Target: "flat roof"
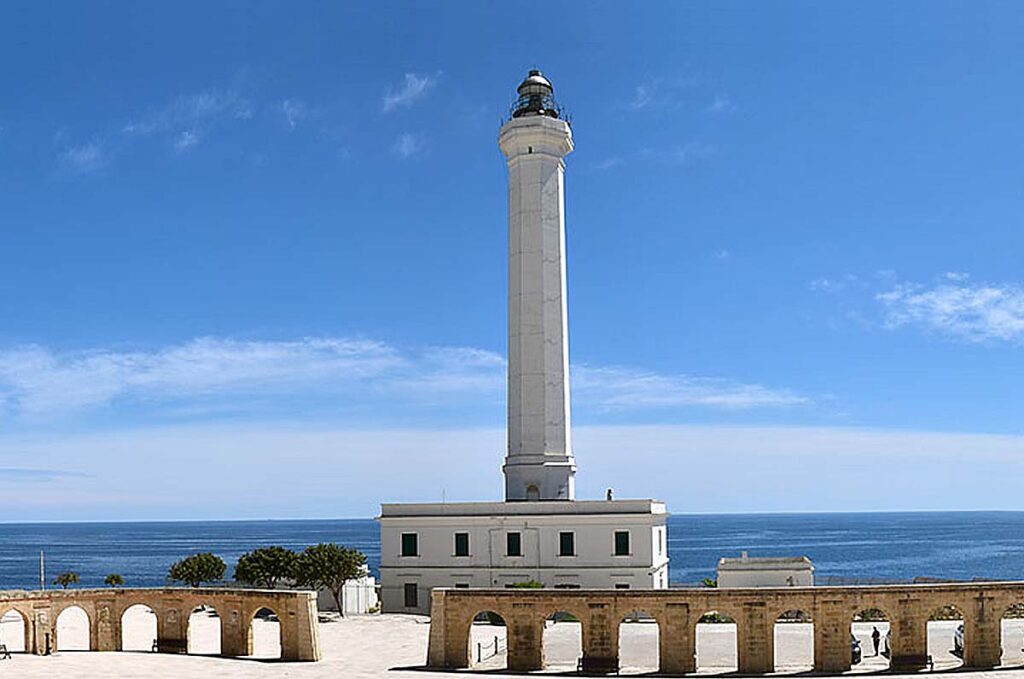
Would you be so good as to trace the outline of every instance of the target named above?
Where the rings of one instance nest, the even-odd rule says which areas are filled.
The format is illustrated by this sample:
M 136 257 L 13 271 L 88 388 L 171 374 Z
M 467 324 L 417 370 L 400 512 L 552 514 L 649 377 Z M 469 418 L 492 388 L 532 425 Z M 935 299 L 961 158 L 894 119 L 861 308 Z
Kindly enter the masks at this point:
M 444 516 L 526 516 L 549 515 L 593 515 L 616 514 L 666 514 L 666 509 L 664 501 L 647 499 L 649 500 L 610 500 L 536 501 L 435 503 L 397 503 L 381 504 L 381 518 Z
M 813 570 L 813 564 L 807 556 L 793 557 L 756 557 L 742 556 L 740 557 L 722 557 L 718 563 L 718 570 L 772 570 L 776 569 L 797 570 Z

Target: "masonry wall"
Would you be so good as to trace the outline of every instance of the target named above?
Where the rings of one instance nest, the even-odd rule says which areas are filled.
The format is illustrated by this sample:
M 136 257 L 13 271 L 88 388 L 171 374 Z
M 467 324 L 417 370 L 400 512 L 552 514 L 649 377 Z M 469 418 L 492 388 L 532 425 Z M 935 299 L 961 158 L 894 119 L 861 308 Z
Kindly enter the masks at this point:
M 639 610 L 655 618 L 659 626 L 660 672 L 671 674 L 695 672 L 696 626 L 702 615 L 713 610 L 736 620 L 739 672 L 746 674 L 762 674 L 774 671 L 774 623 L 784 612 L 796 610 L 807 613 L 814 625 L 815 671 L 830 673 L 846 672 L 851 666 L 850 629 L 855 615 L 867 609 L 881 609 L 891 622 L 891 666 L 898 670 L 917 670 L 927 665 L 927 623 L 932 614 L 944 607 L 954 606 L 964 614 L 966 668 L 994 668 L 1001 660 L 1001 616 L 1010 606 L 1024 601 L 1024 582 L 862 587 L 795 587 L 720 590 L 714 588 L 635 591 L 579 590 L 434 590 L 427 665 L 434 668 L 461 668 L 470 666 L 470 629 L 475 615 L 490 610 L 506 620 L 508 640 L 508 666 L 513 672 L 543 669 L 543 622 L 555 612 L 568 612 L 582 622 L 583 670 L 608 672 L 618 668 L 618 625 L 627 615 Z
M 200 606 L 207 606 L 217 611 L 221 627 L 221 655 L 229 657 L 251 655 L 249 630 L 252 621 L 259 610 L 266 608 L 274 612 L 280 624 L 282 660 L 315 661 L 320 659 L 320 650 L 316 598 L 315 592 L 283 590 L 205 589 L 166 588 L 162 589 L 116 589 L 25 591 L 0 591 L 0 617 L 11 610 L 18 612 L 25 622 L 25 650 L 30 653 L 45 655 L 60 650 L 60 641 L 57 631 L 57 618 L 66 608 L 77 607 L 86 612 L 89 622 L 90 651 L 121 651 L 121 623 L 124 612 L 132 606 L 142 604 L 149 607 L 157 617 L 157 648 L 162 653 L 186 653 L 188 622 L 191 611 Z

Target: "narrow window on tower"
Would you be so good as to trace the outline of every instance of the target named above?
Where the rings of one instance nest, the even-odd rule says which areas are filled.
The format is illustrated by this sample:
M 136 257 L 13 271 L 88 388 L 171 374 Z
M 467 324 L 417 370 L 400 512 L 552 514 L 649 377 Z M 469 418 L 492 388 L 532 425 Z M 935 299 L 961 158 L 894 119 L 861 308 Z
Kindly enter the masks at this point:
M 575 556 L 575 547 L 574 532 L 560 532 L 559 537 L 559 556 Z
M 461 532 L 454 534 L 454 556 L 459 557 L 467 557 L 470 555 L 469 548 L 469 533 Z
M 614 531 L 614 556 L 628 556 L 630 553 L 630 536 L 629 531 Z
M 413 557 L 418 556 L 418 535 L 415 533 L 403 533 L 401 536 L 401 557 Z
M 522 556 L 522 551 L 521 532 L 508 532 L 506 535 L 506 556 L 514 557 L 518 557 Z

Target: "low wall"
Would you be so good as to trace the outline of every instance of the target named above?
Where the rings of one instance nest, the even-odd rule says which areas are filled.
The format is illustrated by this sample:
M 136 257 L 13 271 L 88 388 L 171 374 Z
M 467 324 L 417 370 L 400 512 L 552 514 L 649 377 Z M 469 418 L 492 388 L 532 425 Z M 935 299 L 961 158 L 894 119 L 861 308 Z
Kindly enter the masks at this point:
M 880 609 L 890 622 L 892 668 L 906 671 L 927 666 L 927 624 L 932 614 L 953 605 L 964 617 L 964 666 L 971 668 L 991 668 L 999 665 L 1001 656 L 1001 620 L 1008 607 L 1024 602 L 1024 582 L 874 586 L 731 589 L 607 590 L 542 590 L 434 589 L 427 665 L 433 668 L 465 668 L 471 664 L 470 637 L 472 621 L 478 613 L 490 611 L 502 616 L 507 626 L 508 667 L 515 672 L 543 669 L 543 622 L 556 612 L 567 612 L 580 620 L 584 671 L 614 671 L 618 666 L 618 632 L 620 621 L 636 611 L 652 616 L 659 625 L 659 668 L 661 673 L 682 674 L 695 672 L 696 624 L 705 613 L 715 611 L 730 617 L 736 622 L 738 670 L 746 675 L 774 672 L 774 623 L 785 611 L 802 611 L 814 625 L 814 669 L 819 672 L 840 673 L 851 668 L 851 624 L 855 615 L 867 609 Z
M 214 608 L 220 619 L 222 657 L 238 657 L 252 654 L 251 623 L 257 612 L 264 608 L 274 611 L 280 624 L 282 660 L 317 661 L 320 657 L 316 594 L 308 591 L 196 588 L 128 589 L 82 589 L 35 591 L 0 591 L 0 617 L 12 610 L 20 613 L 25 623 L 25 650 L 42 656 L 60 649 L 56 623 L 61 611 L 76 606 L 86 612 L 89 622 L 89 648 L 95 651 L 119 651 L 122 643 L 121 624 L 123 614 L 131 606 L 142 604 L 150 608 L 157 617 L 157 647 L 160 652 L 185 653 L 187 647 L 188 623 L 191 612 L 199 606 Z

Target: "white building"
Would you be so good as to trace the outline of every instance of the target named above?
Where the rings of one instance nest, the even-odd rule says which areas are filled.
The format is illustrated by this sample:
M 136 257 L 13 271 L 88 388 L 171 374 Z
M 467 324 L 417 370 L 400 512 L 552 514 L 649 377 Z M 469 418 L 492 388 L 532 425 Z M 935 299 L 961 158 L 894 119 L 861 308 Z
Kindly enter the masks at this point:
M 518 88 L 518 100 L 499 134 L 499 146 L 506 157 L 509 177 L 508 416 L 507 452 L 504 465 L 505 503 L 383 504 L 381 515 L 381 599 L 384 612 L 429 612 L 429 590 L 435 587 L 504 586 L 535 579 L 548 587 L 661 588 L 669 586 L 664 503 L 652 500 L 575 501 L 576 465 L 571 446 L 566 293 L 564 204 L 564 157 L 574 150 L 571 129 L 553 98 L 553 87 L 538 71 L 532 71 Z
M 361 577 L 346 582 L 342 589 L 341 597 L 344 615 L 356 615 L 365 614 L 378 610 L 379 604 L 376 579 L 365 572 Z M 331 591 L 327 589 L 320 589 L 318 593 L 317 602 L 319 611 L 337 611 L 337 604 Z
M 723 588 L 806 586 L 813 586 L 813 565 L 809 557 L 750 557 L 746 552 L 742 552 L 739 558 L 720 558 L 717 569 L 717 587 Z

